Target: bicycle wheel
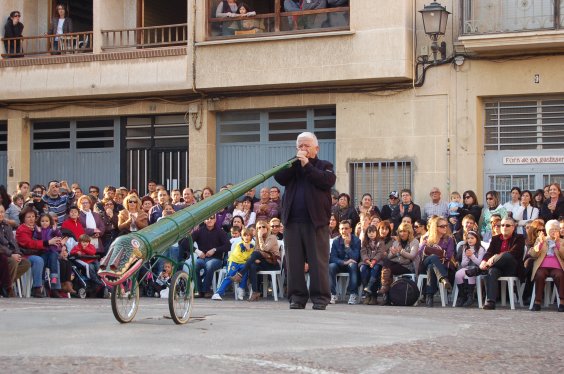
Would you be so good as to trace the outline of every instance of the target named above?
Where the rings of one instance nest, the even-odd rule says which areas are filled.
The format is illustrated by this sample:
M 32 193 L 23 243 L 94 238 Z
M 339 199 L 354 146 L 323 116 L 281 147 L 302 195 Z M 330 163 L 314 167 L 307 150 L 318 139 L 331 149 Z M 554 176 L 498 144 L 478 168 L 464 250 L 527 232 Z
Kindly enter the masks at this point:
M 194 294 L 193 295 L 194 287 L 194 281 L 188 273 L 184 271 L 178 271 L 172 276 L 169 294 L 169 310 L 172 318 L 176 324 L 184 324 L 188 322 L 191 316 Z
M 129 279 L 123 283 L 114 287 L 113 291 L 111 294 L 111 301 L 112 311 L 116 320 L 121 323 L 127 323 L 133 320 L 137 312 L 139 304 L 139 287 L 137 281 Z

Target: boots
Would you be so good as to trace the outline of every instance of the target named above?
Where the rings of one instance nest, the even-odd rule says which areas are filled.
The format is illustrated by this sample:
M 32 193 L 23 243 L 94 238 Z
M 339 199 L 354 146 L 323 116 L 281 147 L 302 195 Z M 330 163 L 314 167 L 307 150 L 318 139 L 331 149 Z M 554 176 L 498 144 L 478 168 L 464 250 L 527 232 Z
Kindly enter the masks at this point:
M 68 293 L 72 294 L 76 294 L 76 291 L 73 289 L 72 284 L 70 281 L 65 281 L 67 282 L 62 282 L 61 286 L 61 290 Z
M 238 272 L 236 274 L 230 277 L 231 281 L 235 283 L 240 283 L 242 279 L 242 274 Z
M 463 307 L 470 307 L 473 305 L 474 301 L 474 291 L 476 286 L 474 285 L 469 285 L 471 284 L 467 285 L 468 289 L 467 290 L 467 296 L 466 300 L 463 305 Z
M 390 286 L 392 282 L 392 274 L 391 269 L 387 267 L 383 267 L 381 273 L 381 288 L 378 290 L 378 294 L 387 294 L 389 290 Z
M 254 302 L 259 301 L 260 295 L 260 294 L 261 293 L 252 291 L 251 295 L 249 297 L 248 301 L 250 302 Z
M 370 295 L 372 295 L 372 289 L 376 281 L 376 278 L 371 277 L 367 285 L 364 289 L 363 291 L 367 294 Z
M 467 294 L 468 288 L 467 290 L 468 285 L 466 280 L 463 281 L 465 282 L 461 284 L 457 284 L 459 293 L 457 298 L 456 307 L 462 307 L 466 301 L 467 299 Z
M 31 297 L 38 298 L 42 298 L 46 297 L 44 295 L 41 287 L 33 287 L 31 293 Z

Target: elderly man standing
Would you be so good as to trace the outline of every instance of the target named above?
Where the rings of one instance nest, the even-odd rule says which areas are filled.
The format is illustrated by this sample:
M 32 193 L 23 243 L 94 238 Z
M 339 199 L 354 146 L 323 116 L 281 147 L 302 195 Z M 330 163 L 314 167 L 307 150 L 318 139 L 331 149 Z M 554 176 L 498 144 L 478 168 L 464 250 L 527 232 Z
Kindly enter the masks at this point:
M 331 189 L 336 180 L 332 164 L 317 157 L 319 147 L 317 138 L 313 133 L 305 132 L 297 136 L 297 159 L 290 168 L 281 171 L 275 175 L 275 180 L 285 188 L 282 204 L 281 220 L 285 228 L 284 235 L 284 245 L 286 249 L 286 258 L 288 281 L 288 296 L 290 303 L 290 309 L 304 309 L 309 298 L 313 303 L 313 309 L 324 310 L 330 301 L 330 289 L 328 273 L 329 251 L 329 230 L 328 226 L 331 209 Z M 309 266 L 310 282 L 309 292 L 306 283 L 304 273 L 306 259 Z
M 449 214 L 448 203 L 441 201 L 441 190 L 437 187 L 433 187 L 430 192 L 431 201 L 425 204 L 423 211 L 423 219 L 428 219 L 433 215 L 442 217 L 447 219 Z

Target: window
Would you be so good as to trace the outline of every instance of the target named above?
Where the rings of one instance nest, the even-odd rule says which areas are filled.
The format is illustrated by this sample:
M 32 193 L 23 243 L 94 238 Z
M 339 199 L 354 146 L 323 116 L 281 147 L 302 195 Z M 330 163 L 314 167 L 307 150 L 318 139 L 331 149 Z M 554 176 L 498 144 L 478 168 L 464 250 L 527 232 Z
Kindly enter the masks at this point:
M 544 100 L 502 101 L 486 103 L 485 117 L 485 150 L 541 150 L 560 149 L 564 148 L 564 99 L 548 99 Z
M 498 191 L 500 195 L 500 201 L 502 204 L 508 201 L 511 201 L 511 192 L 510 192 L 513 187 L 519 187 L 522 191 L 526 190 L 535 191 L 535 175 L 489 175 L 489 190 Z
M 33 123 L 32 141 L 34 150 L 70 149 L 75 147 L 77 149 L 89 149 L 114 148 L 114 120 L 97 119 L 95 120 L 69 121 L 37 122 Z
M 399 191 L 405 188 L 412 189 L 412 167 L 410 161 L 374 161 L 372 162 L 358 162 L 350 163 L 350 180 L 352 198 L 355 206 L 359 204 L 363 194 L 370 193 L 373 198 L 374 204 L 380 207 L 387 204 L 390 191 Z
M 335 140 L 336 112 L 334 106 L 333 108 L 299 109 L 284 110 L 265 112 L 225 112 L 220 115 L 219 126 L 219 139 L 221 144 L 235 143 L 276 142 L 294 142 L 299 134 L 306 131 L 314 132 L 319 140 L 328 139 Z
M 518 32 L 537 30 L 560 29 L 564 21 L 560 15 L 564 13 L 564 1 L 560 0 L 505 0 L 485 1 L 463 0 L 462 5 L 462 35 L 497 33 Z
M 4 122 L 0 122 L 0 152 L 4 152 L 7 151 L 7 124 Z
M 248 9 L 243 6 L 238 7 L 234 0 L 231 4 L 226 0 L 207 0 L 208 6 L 208 37 L 212 39 L 253 37 L 276 34 L 304 33 L 326 31 L 349 30 L 349 0 L 329 0 L 327 8 L 318 8 L 319 4 L 318 0 L 307 0 L 303 1 L 302 9 L 298 8 L 300 1 L 286 0 L 249 0 L 245 2 Z M 243 16 L 250 12 L 257 12 L 252 16 Z M 230 13 L 236 16 L 227 15 Z

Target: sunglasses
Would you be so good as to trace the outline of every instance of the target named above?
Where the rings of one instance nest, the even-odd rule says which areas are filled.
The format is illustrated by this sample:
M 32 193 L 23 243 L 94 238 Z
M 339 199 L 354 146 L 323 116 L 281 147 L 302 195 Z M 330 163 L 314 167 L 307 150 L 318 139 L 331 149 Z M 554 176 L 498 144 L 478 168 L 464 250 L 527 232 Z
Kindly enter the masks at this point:
M 277 228 L 281 226 L 279 225 L 272 225 L 269 227 L 273 228 Z
M 268 227 L 266 226 L 258 226 L 257 229 L 265 229 Z
M 510 224 L 502 224 L 499 226 L 504 227 L 511 227 L 514 225 Z
M 99 191 L 94 190 L 90 190 L 89 193 L 94 194 L 98 192 Z
M 129 202 L 130 204 L 133 203 L 137 203 L 137 200 L 129 200 L 128 204 Z
M 416 229 L 420 228 L 422 226 L 418 225 L 414 225 L 413 227 Z
M 441 228 L 446 228 L 449 226 L 447 225 L 439 225 L 436 227 Z
M 472 197 L 468 195 L 469 196 L 464 196 L 464 199 L 467 199 Z
M 397 197 L 391 196 L 390 195 L 389 199 L 392 200 L 399 199 Z
M 12 17 L 16 18 L 14 17 L 21 17 L 21 15 L 19 14 L 16 14 Z
M 486 200 L 494 200 L 494 198 L 492 197 L 487 197 Z

